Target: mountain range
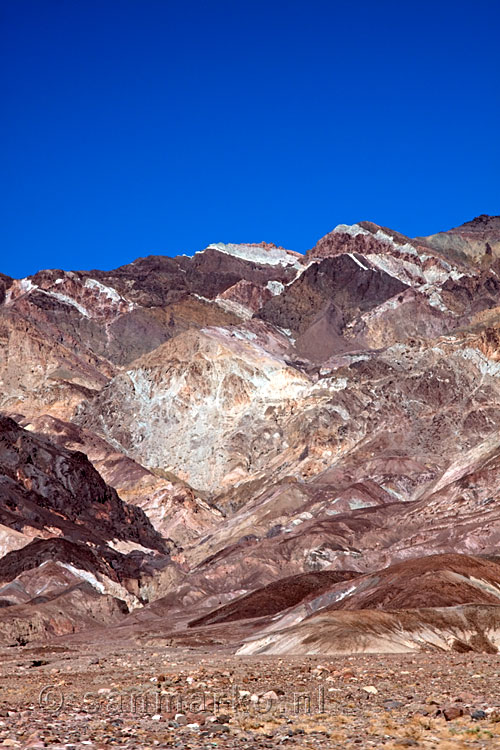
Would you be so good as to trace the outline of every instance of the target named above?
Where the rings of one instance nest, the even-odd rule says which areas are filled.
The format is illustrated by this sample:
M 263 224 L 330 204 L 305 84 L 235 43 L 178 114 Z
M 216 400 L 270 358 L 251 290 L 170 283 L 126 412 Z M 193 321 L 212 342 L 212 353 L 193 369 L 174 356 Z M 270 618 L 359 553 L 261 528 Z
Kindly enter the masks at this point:
M 60 638 L 101 638 L 103 632 L 140 643 L 193 644 L 245 654 L 324 653 L 437 650 L 497 652 L 500 634 L 500 217 L 482 215 L 462 226 L 427 237 L 410 238 L 370 222 L 338 226 L 304 255 L 270 244 L 213 244 L 191 256 L 148 256 L 111 271 L 44 270 L 22 280 L 0 275 L 0 644 L 20 645 Z

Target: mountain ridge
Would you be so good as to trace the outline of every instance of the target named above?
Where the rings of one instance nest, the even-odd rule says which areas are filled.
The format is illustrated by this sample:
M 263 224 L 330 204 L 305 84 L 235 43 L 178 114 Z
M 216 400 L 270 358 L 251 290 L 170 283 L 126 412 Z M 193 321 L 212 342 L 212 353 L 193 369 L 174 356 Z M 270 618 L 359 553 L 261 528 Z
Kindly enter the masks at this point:
M 232 641 L 218 609 L 236 611 L 239 601 L 271 602 L 286 631 L 294 617 L 276 591 L 315 590 L 323 580 L 389 580 L 387 596 L 395 595 L 413 563 L 437 584 L 421 583 L 431 609 L 461 606 L 472 627 L 479 627 L 481 607 L 493 607 L 498 593 L 467 585 L 446 587 L 458 568 L 482 569 L 478 560 L 495 555 L 500 538 L 500 443 L 500 221 L 484 214 L 456 228 L 427 237 L 410 238 L 370 222 L 337 226 L 304 255 L 268 243 L 211 245 L 191 256 L 147 256 L 109 271 L 43 270 L 23 280 L 0 276 L 0 536 L 1 638 L 26 639 L 32 621 L 38 639 L 51 638 L 54 596 L 67 607 L 66 627 L 57 619 L 59 635 L 82 629 L 91 638 L 111 622 L 119 637 L 144 638 L 170 630 L 188 639 L 213 630 Z M 247 616 L 232 647 L 245 650 L 241 637 L 257 637 L 263 621 Z M 356 587 L 336 582 L 344 610 L 359 601 Z M 319 600 L 318 617 L 333 618 L 325 598 Z M 297 637 L 284 637 L 279 648 L 299 648 Z M 95 623 L 89 616 L 96 598 L 103 597 Z M 395 639 L 394 648 L 415 648 L 410 640 Z M 438 555 L 444 569 L 425 566 Z M 488 648 L 496 648 L 497 635 L 489 634 Z

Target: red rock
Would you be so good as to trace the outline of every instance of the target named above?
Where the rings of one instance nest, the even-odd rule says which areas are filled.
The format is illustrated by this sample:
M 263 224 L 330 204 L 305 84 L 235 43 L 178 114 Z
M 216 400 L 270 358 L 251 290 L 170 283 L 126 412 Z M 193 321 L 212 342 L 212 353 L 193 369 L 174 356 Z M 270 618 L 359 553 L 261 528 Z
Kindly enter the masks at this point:
M 450 721 L 458 718 L 464 715 L 464 709 L 460 707 L 454 706 L 449 706 L 451 707 L 446 707 L 442 709 L 437 713 L 441 713 L 447 721 Z

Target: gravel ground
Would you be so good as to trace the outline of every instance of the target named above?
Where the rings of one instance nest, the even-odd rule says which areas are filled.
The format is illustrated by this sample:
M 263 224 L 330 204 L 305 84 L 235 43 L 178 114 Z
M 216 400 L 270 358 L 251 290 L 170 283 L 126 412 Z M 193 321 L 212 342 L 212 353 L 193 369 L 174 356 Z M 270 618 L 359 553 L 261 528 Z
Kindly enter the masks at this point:
M 107 748 L 274 748 L 396 748 L 409 747 L 454 749 L 500 747 L 500 660 L 498 656 L 471 654 L 377 655 L 326 657 L 285 657 L 243 658 L 199 650 L 101 646 L 76 645 L 12 648 L 0 651 L 1 678 L 0 709 L 0 747 Z

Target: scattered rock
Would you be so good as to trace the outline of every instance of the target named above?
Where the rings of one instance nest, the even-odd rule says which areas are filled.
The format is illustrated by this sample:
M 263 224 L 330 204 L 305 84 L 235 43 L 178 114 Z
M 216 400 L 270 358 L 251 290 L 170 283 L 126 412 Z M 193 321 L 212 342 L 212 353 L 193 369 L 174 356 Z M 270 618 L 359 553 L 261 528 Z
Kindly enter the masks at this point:
M 484 710 L 476 709 L 471 712 L 471 718 L 474 720 L 483 720 L 487 718 L 487 714 Z
M 438 711 L 438 715 L 442 714 L 447 721 L 451 721 L 456 719 L 464 715 L 464 710 L 462 707 L 454 706 L 449 706 L 451 707 L 446 707 Z

